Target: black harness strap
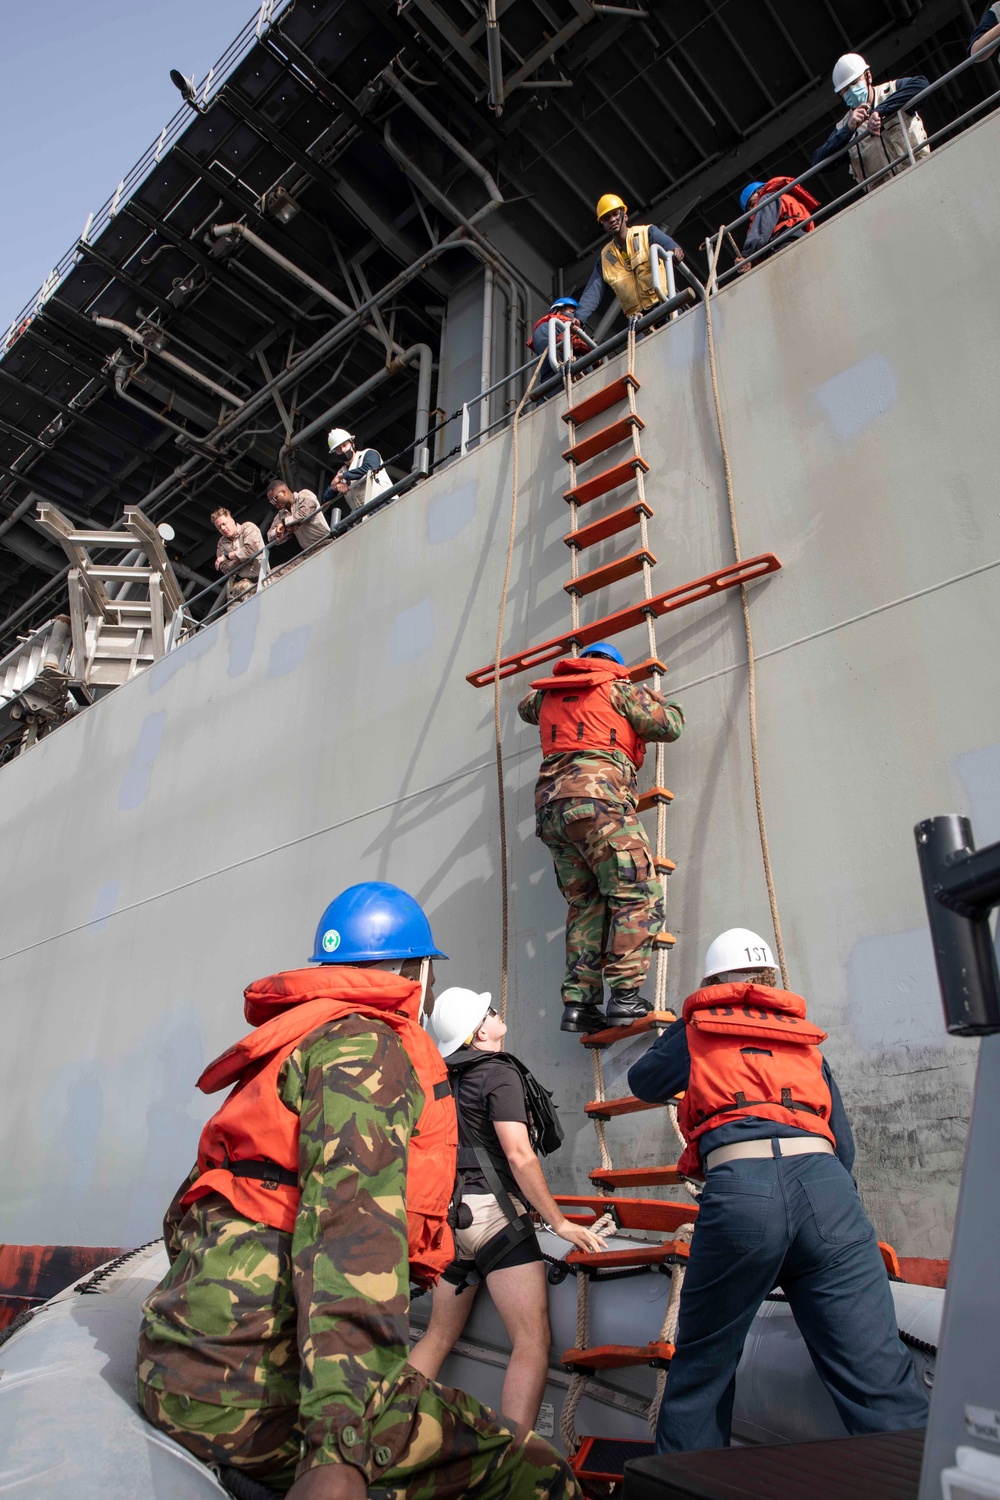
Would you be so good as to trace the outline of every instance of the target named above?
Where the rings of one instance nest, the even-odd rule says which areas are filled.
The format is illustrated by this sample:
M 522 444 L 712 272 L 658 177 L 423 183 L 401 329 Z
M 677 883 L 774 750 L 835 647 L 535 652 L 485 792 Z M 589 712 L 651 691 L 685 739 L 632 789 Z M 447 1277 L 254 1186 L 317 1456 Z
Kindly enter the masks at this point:
M 227 1156 L 222 1163 L 222 1167 L 236 1177 L 260 1180 L 265 1189 L 275 1191 L 279 1184 L 298 1187 L 299 1183 L 298 1174 L 267 1159 L 246 1159 L 232 1162 Z

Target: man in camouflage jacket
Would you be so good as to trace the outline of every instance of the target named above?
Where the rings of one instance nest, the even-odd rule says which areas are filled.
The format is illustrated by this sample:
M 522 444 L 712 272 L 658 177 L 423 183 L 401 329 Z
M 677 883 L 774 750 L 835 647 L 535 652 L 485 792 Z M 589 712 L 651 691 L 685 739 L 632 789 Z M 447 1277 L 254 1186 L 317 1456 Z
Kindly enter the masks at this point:
M 654 936 L 664 925 L 663 893 L 644 828 L 637 815 L 636 762 L 615 742 L 629 737 L 612 729 L 606 740 L 591 731 L 592 717 L 581 712 L 580 733 L 571 738 L 581 749 L 555 748 L 542 761 L 535 794 L 536 834 L 551 852 L 558 886 L 568 905 L 562 1029 L 575 1032 L 593 1031 L 607 1024 L 625 1024 L 649 1012 L 650 1002 L 639 993 L 650 966 Z M 684 717 L 681 707 L 630 681 L 618 649 L 603 641 L 581 653 L 581 657 L 557 664 L 556 671 L 608 662 L 605 684 L 589 690 L 588 706 L 600 695 L 605 717 L 622 718 L 632 731 L 633 742 L 675 741 L 683 731 Z M 533 686 L 519 704 L 518 713 L 524 722 L 541 726 L 548 687 Z M 606 1015 L 600 1010 L 606 979 L 611 992 Z M 561 742 L 549 740 L 543 731 L 543 748 Z M 572 688 L 572 675 L 558 678 Z M 573 717 L 579 700 L 570 697 Z
M 469 1495 L 484 1500 L 572 1500 L 581 1493 L 566 1463 L 535 1433 L 516 1432 L 474 1398 L 430 1381 L 407 1364 L 409 1293 L 406 1199 L 407 1149 L 425 1099 L 408 1054 L 393 1027 L 368 1015 L 350 1015 L 314 1028 L 289 1054 L 278 1073 L 279 1100 L 298 1118 L 300 1202 L 291 1233 L 246 1218 L 217 1190 L 183 1207 L 180 1200 L 200 1175 L 197 1166 L 179 1190 L 163 1222 L 171 1270 L 146 1302 L 138 1355 L 138 1397 L 146 1418 L 208 1464 L 231 1467 L 293 1500 L 438 1500 Z M 350 962 L 351 934 L 333 902 L 321 921 L 316 953 L 339 947 Z M 428 982 L 426 958 L 363 964 Z M 395 887 L 379 885 L 344 892 L 388 891 L 404 897 Z

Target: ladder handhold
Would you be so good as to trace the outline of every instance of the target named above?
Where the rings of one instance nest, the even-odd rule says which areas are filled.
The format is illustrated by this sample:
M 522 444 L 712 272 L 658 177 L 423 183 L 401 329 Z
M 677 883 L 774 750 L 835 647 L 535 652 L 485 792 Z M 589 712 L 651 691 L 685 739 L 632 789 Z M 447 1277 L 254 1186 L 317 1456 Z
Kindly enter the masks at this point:
M 663 1107 L 660 1103 L 647 1103 L 633 1096 L 625 1096 L 614 1099 L 588 1102 L 585 1106 L 585 1113 L 591 1118 L 603 1120 Z
M 612 1191 L 618 1188 L 631 1187 L 677 1185 L 684 1181 L 675 1165 L 655 1167 L 620 1169 L 597 1169 L 588 1174 L 591 1181 Z
M 667 805 L 674 800 L 673 795 L 668 789 L 655 785 L 641 795 L 637 802 L 637 812 L 643 812 L 661 803 Z
M 634 376 L 627 373 L 589 395 L 562 414 L 562 421 L 579 425 L 586 422 L 626 397 L 630 386 L 637 391 L 641 388 L 639 380 Z
M 676 870 L 676 863 L 665 857 L 654 856 L 653 863 L 655 873 L 662 875 L 669 874 Z
M 564 499 L 568 502 L 574 501 L 579 505 L 585 504 L 634 479 L 636 474 L 640 472 L 645 473 L 649 472 L 649 464 L 640 457 L 634 456 L 564 492 Z
M 633 682 L 639 682 L 656 674 L 663 676 L 669 671 L 667 665 L 656 657 L 650 657 L 629 669 L 629 679 Z
M 671 1234 L 683 1225 L 695 1223 L 699 1209 L 695 1203 L 643 1198 L 612 1198 L 597 1196 L 556 1194 L 556 1201 L 573 1222 L 589 1227 L 604 1214 L 610 1212 L 619 1228 Z
M 625 1025 L 613 1026 L 581 1036 L 581 1044 L 589 1048 L 603 1048 L 644 1033 L 652 1029 L 662 1029 L 676 1021 L 676 1015 L 671 1011 L 657 1011 L 653 1010 L 638 1020 Z
M 571 1370 L 591 1371 L 642 1365 L 652 1365 L 663 1368 L 669 1364 L 674 1352 L 674 1346 L 667 1343 L 651 1342 L 645 1346 L 603 1345 L 581 1350 L 572 1348 L 561 1356 L 563 1365 Z
M 563 536 L 564 543 L 568 546 L 583 550 L 616 534 L 640 523 L 641 516 L 651 517 L 653 512 L 650 506 L 643 501 L 636 500 L 627 506 Z
M 653 940 L 653 948 L 659 948 L 670 949 L 674 947 L 676 943 L 676 938 L 672 933 L 664 931 L 654 935 Z
M 642 431 L 646 423 L 636 415 L 628 414 L 596 432 L 565 450 L 562 456 L 568 462 L 582 463 L 631 438 L 633 429 Z
M 655 566 L 657 560 L 654 554 L 646 549 L 639 550 L 568 581 L 563 586 L 567 593 L 584 596 L 641 571 L 645 562 Z
M 638 1245 L 628 1249 L 617 1249 L 595 1252 L 571 1251 L 565 1258 L 565 1264 L 596 1270 L 668 1264 L 688 1260 L 690 1252 L 689 1242 L 669 1240 L 659 1245 Z

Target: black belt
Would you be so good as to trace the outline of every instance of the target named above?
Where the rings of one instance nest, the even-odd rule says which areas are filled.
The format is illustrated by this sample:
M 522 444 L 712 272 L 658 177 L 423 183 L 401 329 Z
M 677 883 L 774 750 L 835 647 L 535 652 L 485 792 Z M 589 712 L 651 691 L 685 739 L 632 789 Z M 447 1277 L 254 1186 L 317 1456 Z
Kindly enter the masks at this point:
M 228 1171 L 236 1177 L 260 1180 L 267 1190 L 276 1190 L 278 1184 L 299 1187 L 298 1173 L 281 1167 L 276 1163 L 267 1159 L 243 1159 L 232 1162 L 227 1156 L 222 1164 L 222 1169 Z

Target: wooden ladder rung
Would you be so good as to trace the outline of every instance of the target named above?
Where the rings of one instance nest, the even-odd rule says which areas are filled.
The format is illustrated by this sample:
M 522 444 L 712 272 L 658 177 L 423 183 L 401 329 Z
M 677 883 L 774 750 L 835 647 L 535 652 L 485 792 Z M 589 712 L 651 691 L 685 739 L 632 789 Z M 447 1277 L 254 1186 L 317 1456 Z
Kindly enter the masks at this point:
M 578 529 L 565 535 L 563 539 L 566 545 L 580 550 L 584 550 L 633 526 L 639 525 L 642 516 L 650 517 L 654 514 L 651 508 L 646 502 L 637 500 L 628 505 Z
M 584 596 L 641 571 L 645 562 L 655 566 L 657 559 L 648 549 L 641 549 L 566 582 L 563 586 L 567 593 Z
M 566 1264 L 595 1270 L 658 1265 L 685 1261 L 689 1258 L 690 1248 L 688 1242 L 671 1240 L 658 1245 L 645 1245 L 624 1249 L 617 1249 L 595 1252 L 572 1251 L 565 1259 Z
M 634 456 L 564 492 L 564 498 L 567 502 L 574 501 L 579 505 L 585 504 L 624 484 L 632 481 L 638 472 L 648 473 L 650 465 L 640 457 Z
M 676 943 L 676 937 L 670 932 L 663 931 L 654 935 L 653 940 L 653 948 L 661 948 L 670 949 L 674 947 Z
M 665 857 L 654 856 L 653 863 L 655 872 L 661 875 L 673 873 L 676 869 L 676 863 Z
M 620 1228 L 670 1234 L 675 1233 L 681 1226 L 696 1222 L 699 1207 L 693 1203 L 644 1198 L 609 1197 L 556 1194 L 556 1201 L 572 1221 L 588 1227 L 609 1211 Z
M 618 1098 L 601 1101 L 590 1101 L 585 1106 L 585 1112 L 590 1118 L 604 1120 L 663 1107 L 660 1103 L 646 1103 L 633 1096 L 624 1096 Z
M 562 1363 L 566 1368 L 592 1371 L 642 1365 L 666 1366 L 673 1356 L 674 1346 L 667 1343 L 651 1342 L 645 1346 L 609 1345 L 595 1346 L 584 1350 L 572 1349 L 562 1354 Z
M 673 801 L 673 794 L 666 788 L 655 785 L 641 795 L 637 802 L 637 811 L 643 812 L 661 803 L 668 805 Z
M 654 1011 L 626 1025 L 608 1027 L 603 1030 L 582 1035 L 580 1039 L 584 1047 L 600 1049 L 642 1034 L 652 1029 L 661 1029 L 677 1020 L 673 1011 Z
M 633 428 L 641 432 L 646 424 L 636 415 L 628 414 L 603 428 L 565 450 L 562 456 L 568 462 L 582 463 L 631 438 Z
M 621 400 L 627 398 L 629 387 L 637 391 L 641 388 L 639 380 L 631 375 L 625 374 L 594 392 L 572 406 L 561 415 L 565 422 L 578 425 L 587 422 Z
M 621 1169 L 596 1169 L 589 1174 L 590 1180 L 596 1184 L 612 1190 L 625 1187 L 662 1186 L 680 1184 L 683 1180 L 675 1166 Z
M 668 670 L 667 666 L 660 658 L 650 657 L 629 669 L 629 677 L 632 682 L 640 682 L 656 674 L 665 675 Z

